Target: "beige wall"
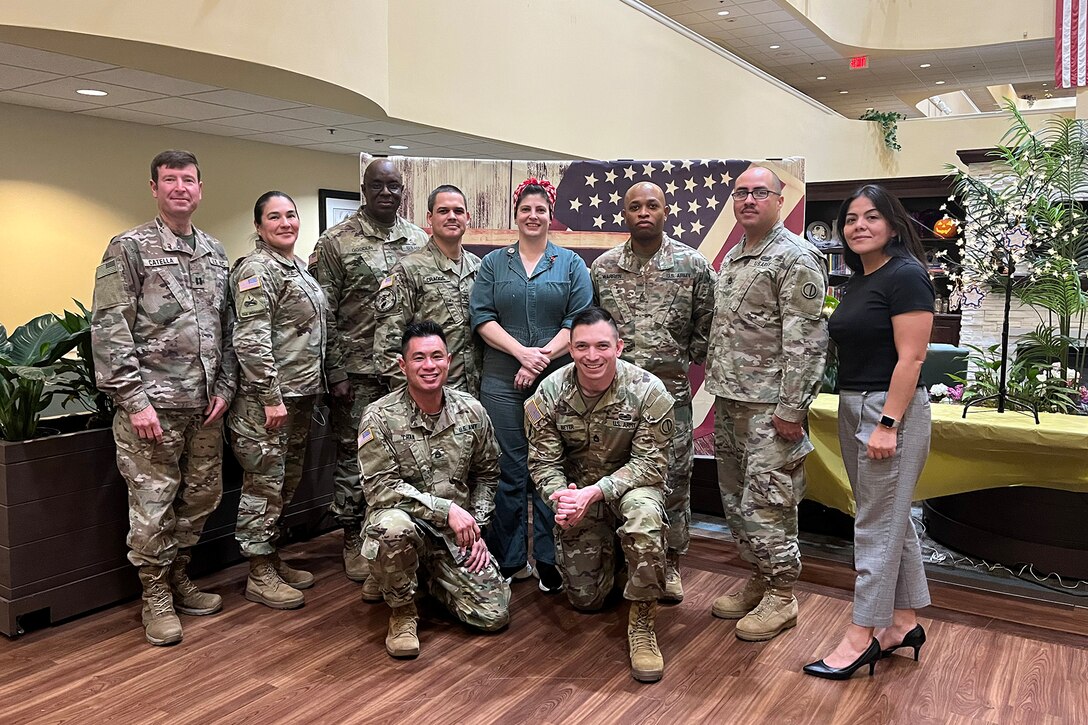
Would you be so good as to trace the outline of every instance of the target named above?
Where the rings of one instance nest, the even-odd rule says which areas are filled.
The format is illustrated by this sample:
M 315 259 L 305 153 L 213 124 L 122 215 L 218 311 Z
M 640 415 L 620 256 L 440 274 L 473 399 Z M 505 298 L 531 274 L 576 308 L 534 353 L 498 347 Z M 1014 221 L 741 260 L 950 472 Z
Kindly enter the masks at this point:
M 862 50 L 919 50 L 970 47 L 1054 37 L 1055 0 L 785 0 L 817 29 L 836 43 Z
M 277 187 L 295 197 L 302 220 L 298 250 L 307 255 L 318 237 L 317 189 L 358 190 L 358 165 L 355 157 L 176 131 L 36 109 L 0 104 L 0 289 L 0 323 L 10 329 L 44 312 L 60 312 L 66 307 L 74 310 L 73 296 L 90 307 L 93 285 L 93 272 L 111 236 L 153 218 L 156 208 L 148 188 L 149 162 L 158 151 L 172 147 L 188 148 L 200 158 L 205 196 L 193 222 L 223 242 L 232 260 L 248 249 L 253 203 L 263 191 Z

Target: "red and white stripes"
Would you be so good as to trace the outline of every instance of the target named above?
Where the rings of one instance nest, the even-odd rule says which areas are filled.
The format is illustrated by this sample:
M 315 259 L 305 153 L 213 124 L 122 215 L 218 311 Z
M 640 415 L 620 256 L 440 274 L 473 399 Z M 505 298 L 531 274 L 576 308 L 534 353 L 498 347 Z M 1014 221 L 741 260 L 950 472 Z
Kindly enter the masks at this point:
M 1055 82 L 1058 87 L 1067 88 L 1086 85 L 1086 48 L 1088 41 L 1086 34 L 1088 27 L 1088 0 L 1056 0 L 1055 51 Z

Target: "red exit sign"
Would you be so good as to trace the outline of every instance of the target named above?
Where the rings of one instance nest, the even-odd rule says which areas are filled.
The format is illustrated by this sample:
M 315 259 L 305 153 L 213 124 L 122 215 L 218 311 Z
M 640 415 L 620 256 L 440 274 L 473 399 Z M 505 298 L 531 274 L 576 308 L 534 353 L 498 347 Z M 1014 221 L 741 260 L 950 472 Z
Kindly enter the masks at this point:
M 851 57 L 849 60 L 849 69 L 864 69 L 868 67 L 869 63 L 868 56 L 864 55 Z

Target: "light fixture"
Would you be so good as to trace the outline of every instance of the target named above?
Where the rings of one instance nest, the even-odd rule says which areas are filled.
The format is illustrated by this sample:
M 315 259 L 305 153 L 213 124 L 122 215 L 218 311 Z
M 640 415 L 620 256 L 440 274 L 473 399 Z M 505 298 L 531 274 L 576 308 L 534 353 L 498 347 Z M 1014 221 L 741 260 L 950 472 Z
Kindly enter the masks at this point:
M 936 81 L 935 84 L 938 85 L 944 85 L 946 82 L 942 80 L 940 81 Z
M 388 147 L 393 150 L 407 150 L 409 147 L 405 145 L 399 144 L 392 144 Z
M 847 90 L 841 90 L 840 89 L 839 94 L 847 94 L 850 92 Z
M 717 14 L 719 16 L 727 16 L 731 13 L 728 11 L 718 11 Z
M 769 48 L 773 50 L 779 49 L 781 46 L 776 44 L 774 45 L 770 45 Z
M 89 96 L 100 97 L 108 95 L 106 91 L 95 89 L 80 89 L 75 91 L 78 94 Z
M 931 67 L 931 64 L 927 63 L 925 63 L 919 65 L 919 68 L 927 68 Z
M 825 80 L 828 78 L 825 76 L 819 76 L 818 75 L 817 80 Z

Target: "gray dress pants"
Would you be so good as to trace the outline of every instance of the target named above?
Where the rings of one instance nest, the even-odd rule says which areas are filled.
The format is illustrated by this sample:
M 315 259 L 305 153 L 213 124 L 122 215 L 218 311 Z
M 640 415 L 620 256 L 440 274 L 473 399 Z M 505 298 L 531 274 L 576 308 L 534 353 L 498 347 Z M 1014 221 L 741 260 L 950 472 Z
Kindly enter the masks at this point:
M 874 460 L 867 457 L 867 443 L 881 416 L 887 393 L 883 391 L 869 392 L 842 391 L 839 398 L 838 429 L 841 450 L 857 507 L 854 540 L 856 578 L 852 622 L 859 626 L 880 628 L 892 625 L 893 609 L 918 609 L 931 603 L 917 535 L 910 516 L 913 493 L 929 452 L 931 428 L 931 413 L 927 390 L 920 386 L 912 399 L 898 428 L 896 454 L 890 459 Z

